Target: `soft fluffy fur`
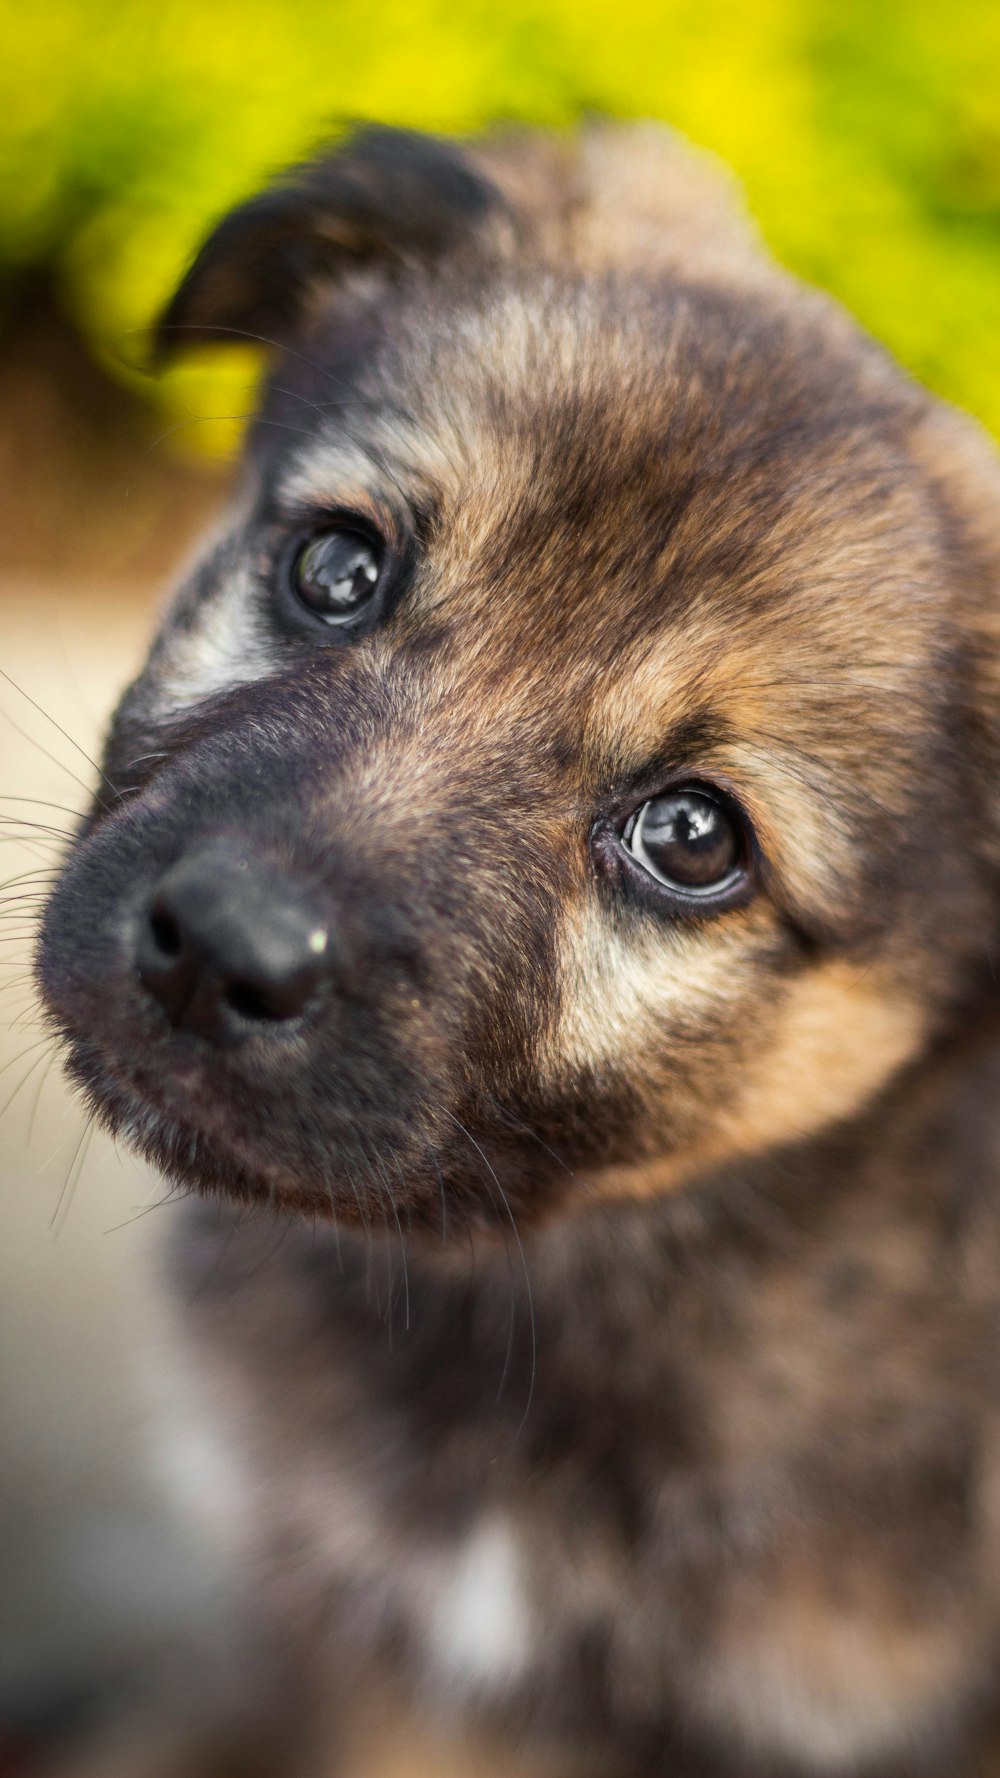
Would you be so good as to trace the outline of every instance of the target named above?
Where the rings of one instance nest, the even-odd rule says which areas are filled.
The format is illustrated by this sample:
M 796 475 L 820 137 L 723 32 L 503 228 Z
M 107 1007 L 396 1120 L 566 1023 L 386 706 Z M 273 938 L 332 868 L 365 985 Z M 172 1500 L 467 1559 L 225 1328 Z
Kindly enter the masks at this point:
M 471 1717 L 576 1772 L 966 1774 L 985 1770 L 1000 1636 L 995 955 L 998 897 L 1000 469 L 986 441 L 902 375 L 835 307 L 770 264 L 722 176 L 657 127 L 455 146 L 370 130 L 226 218 L 196 262 L 161 326 L 163 350 L 228 331 L 264 338 L 271 360 L 231 522 L 174 603 L 108 741 L 105 785 L 48 910 L 38 973 L 77 1078 L 107 1121 L 186 1185 L 263 1209 L 255 1219 L 192 1216 L 183 1244 L 199 1370 L 246 1470 L 247 1517 L 269 1611 L 304 1648 L 321 1697 L 335 1672 L 389 1680 L 420 1712 Z M 264 854 L 322 898 L 339 945 L 336 990 L 308 1029 L 219 1050 L 170 1025 L 136 981 L 131 950 L 154 883 L 187 846 L 222 835 Z M 616 837 L 626 812 L 667 784 L 711 781 L 742 804 L 754 831 L 754 891 L 714 917 L 670 917 L 623 868 Z M 275 592 L 294 535 L 342 509 L 369 515 L 399 558 L 399 593 L 383 624 L 346 646 L 307 637 L 281 616 Z

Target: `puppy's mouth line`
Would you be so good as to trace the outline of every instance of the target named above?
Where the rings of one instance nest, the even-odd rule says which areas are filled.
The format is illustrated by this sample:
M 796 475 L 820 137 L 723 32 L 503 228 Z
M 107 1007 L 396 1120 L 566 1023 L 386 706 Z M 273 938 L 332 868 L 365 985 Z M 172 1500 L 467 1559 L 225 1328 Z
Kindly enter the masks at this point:
M 91 1105 L 98 1123 L 185 1194 L 227 1199 L 251 1208 L 270 1209 L 366 1231 L 369 1237 L 399 1229 L 398 1211 L 388 1214 L 385 1202 L 386 1186 L 369 1177 L 365 1169 L 348 1165 L 334 1170 L 320 1158 L 299 1173 L 263 1162 L 259 1145 L 242 1142 L 229 1126 L 220 1136 L 212 1126 L 191 1116 L 189 1106 L 182 1115 L 138 1086 L 121 1065 L 109 1065 L 95 1045 L 81 1055 L 82 1044 L 71 1046 L 67 1065 Z M 437 1227 L 435 1195 L 429 1226 Z
M 386 1188 L 368 1176 L 371 1169 L 354 1163 L 334 1143 L 304 1158 L 298 1171 L 271 1162 L 259 1138 L 242 1139 L 231 1118 L 208 1098 L 197 1097 L 168 1070 L 151 1082 L 145 1069 L 139 1073 L 95 1039 L 61 1029 L 67 1069 L 100 1125 L 137 1155 L 186 1189 L 216 1195 L 220 1189 L 241 1199 L 305 1209 L 311 1216 L 365 1225 L 380 1223 L 379 1201 Z M 238 1186 L 229 1176 L 239 1174 Z
M 230 1162 L 259 1182 L 262 1194 L 287 1182 L 284 1175 L 262 1164 L 260 1150 L 241 1143 L 230 1122 L 194 1091 L 196 1068 L 185 1070 L 182 1082 L 176 1072 L 165 1071 L 154 1085 L 144 1070 L 138 1073 L 97 1040 L 64 1034 L 67 1068 L 105 1128 L 149 1159 L 155 1160 L 158 1147 L 171 1155 L 183 1143 L 203 1145 L 220 1165 Z M 174 1103 L 173 1086 L 178 1099 L 184 1094 L 183 1106 Z

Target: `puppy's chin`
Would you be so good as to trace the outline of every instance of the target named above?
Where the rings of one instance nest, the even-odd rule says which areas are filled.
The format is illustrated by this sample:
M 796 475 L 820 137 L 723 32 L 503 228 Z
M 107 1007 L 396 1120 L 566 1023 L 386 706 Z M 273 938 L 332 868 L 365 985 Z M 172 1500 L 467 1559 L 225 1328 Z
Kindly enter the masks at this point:
M 542 1220 L 563 1201 L 565 1184 L 540 1181 L 525 1163 L 518 1142 L 507 1148 L 483 1131 L 463 1139 L 459 1154 L 434 1150 L 427 1140 L 415 1145 L 384 1131 L 377 1147 L 367 1135 L 356 1134 L 348 1122 L 324 1149 L 304 1142 L 290 1163 L 283 1158 L 279 1143 L 266 1140 L 266 1110 L 253 1127 L 190 1070 L 172 1071 L 163 1058 L 145 1056 L 137 1043 L 130 1061 L 68 1027 L 64 1017 L 58 1024 L 64 1045 L 64 1066 L 94 1117 L 113 1137 L 156 1169 L 175 1190 L 362 1229 L 369 1235 L 385 1230 L 397 1239 L 402 1219 L 408 1235 L 425 1236 L 465 1250 L 469 1237 L 478 1231 L 487 1241 L 509 1237 L 514 1210 L 527 1221 Z M 573 1177 L 561 1169 L 562 1182 Z
M 176 1189 L 225 1198 L 243 1205 L 265 1205 L 346 1222 L 363 1221 L 368 1211 L 345 1182 L 340 1190 L 332 1178 L 322 1186 L 303 1169 L 293 1173 L 255 1145 L 245 1144 L 217 1106 L 161 1074 L 154 1084 L 140 1064 L 131 1066 L 106 1055 L 96 1043 L 66 1034 L 64 1067 L 102 1128 L 160 1172 Z

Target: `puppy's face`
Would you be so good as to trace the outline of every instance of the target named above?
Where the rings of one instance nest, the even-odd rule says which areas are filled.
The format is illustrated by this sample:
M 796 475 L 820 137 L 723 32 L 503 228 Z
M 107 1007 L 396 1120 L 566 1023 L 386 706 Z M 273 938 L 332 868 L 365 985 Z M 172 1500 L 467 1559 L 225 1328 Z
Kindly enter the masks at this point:
M 793 289 L 742 245 L 726 259 L 692 207 L 660 258 L 646 251 L 650 138 L 634 156 L 634 236 L 628 236 L 629 142 L 599 134 L 568 173 L 547 148 L 483 151 L 477 168 L 442 147 L 377 133 L 225 222 L 179 294 L 167 327 L 246 330 L 277 342 L 239 496 L 224 534 L 180 595 L 113 723 L 104 786 L 48 910 L 38 970 L 77 1076 L 106 1120 L 182 1181 L 344 1216 L 495 1219 L 593 1195 L 669 1190 L 703 1165 L 800 1137 L 857 1111 L 969 1001 L 986 965 L 996 896 L 990 695 L 969 666 L 985 657 L 994 569 L 971 508 L 951 499 L 947 423 L 821 300 Z M 669 197 L 686 166 L 666 144 L 659 177 Z

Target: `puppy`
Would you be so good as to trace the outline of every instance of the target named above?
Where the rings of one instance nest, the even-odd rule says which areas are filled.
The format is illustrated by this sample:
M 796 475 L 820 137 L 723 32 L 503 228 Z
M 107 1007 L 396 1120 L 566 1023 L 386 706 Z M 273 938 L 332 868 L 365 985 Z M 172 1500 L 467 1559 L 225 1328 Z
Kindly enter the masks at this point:
M 212 1206 L 186 1208 L 177 1244 L 178 1296 L 213 1434 L 228 1445 L 260 1613 L 299 1651 L 289 1663 L 320 1704 L 385 1684 L 428 1720 L 471 1723 L 561 1771 L 681 1778 L 988 1772 L 1000 1650 L 1000 1067 L 994 967 L 1000 899 L 1000 468 L 976 428 L 915 387 L 834 305 L 769 262 L 724 177 L 656 127 L 599 127 L 571 139 L 514 136 L 462 147 L 372 127 L 240 207 L 209 238 L 161 322 L 160 351 L 227 337 L 262 341 L 269 366 L 230 520 L 172 606 L 112 725 L 99 792 L 46 912 L 37 975 L 77 1083 L 106 1125 Z M 314 1734 L 303 1701 L 280 1770 L 306 1769 Z

